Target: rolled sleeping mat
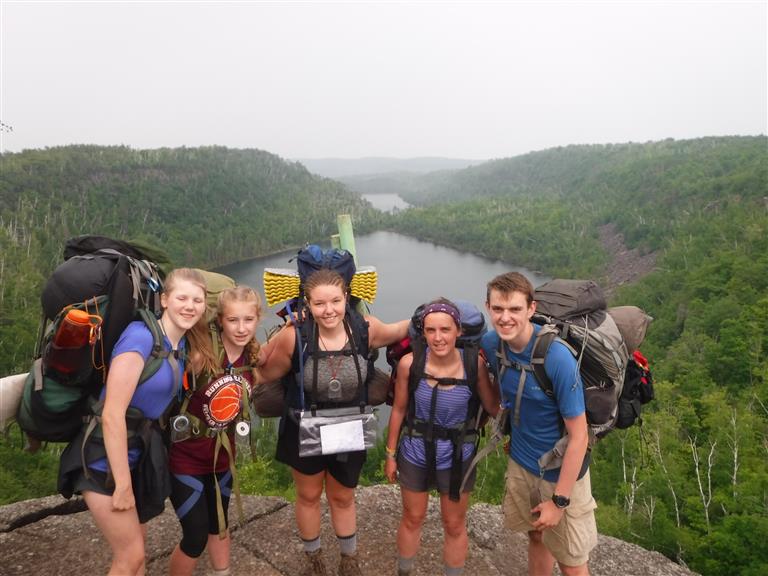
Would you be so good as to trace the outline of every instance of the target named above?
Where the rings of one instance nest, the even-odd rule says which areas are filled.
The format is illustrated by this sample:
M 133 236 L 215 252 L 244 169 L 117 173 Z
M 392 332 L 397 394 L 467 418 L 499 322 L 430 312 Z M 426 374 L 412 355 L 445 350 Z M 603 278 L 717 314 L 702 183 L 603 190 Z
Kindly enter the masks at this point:
M 7 428 L 15 419 L 23 396 L 24 386 L 28 373 L 23 373 L 0 378 L 0 431 L 5 431 Z
M 269 307 L 299 297 L 300 281 L 298 271 L 289 269 L 265 268 L 263 273 L 264 291 L 267 301 Z M 377 275 L 376 268 L 371 266 L 358 267 L 350 283 L 350 294 L 370 304 L 374 303 L 377 293 Z

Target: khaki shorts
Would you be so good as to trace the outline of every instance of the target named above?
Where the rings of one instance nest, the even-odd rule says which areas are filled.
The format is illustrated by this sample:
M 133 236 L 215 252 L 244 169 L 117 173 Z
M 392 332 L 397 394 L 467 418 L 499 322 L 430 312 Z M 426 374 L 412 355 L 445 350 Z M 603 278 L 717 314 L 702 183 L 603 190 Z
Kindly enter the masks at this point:
M 542 541 L 559 563 L 568 566 L 581 566 L 589 560 L 589 553 L 597 543 L 597 532 L 594 511 L 597 506 L 591 494 L 590 474 L 588 470 L 585 475 L 575 484 L 570 497 L 571 502 L 558 525 L 542 532 Z M 526 532 L 533 531 L 531 509 L 540 502 L 551 498 L 555 488 L 555 483 L 548 482 L 529 472 L 509 458 L 506 475 L 504 499 L 503 503 L 504 525 L 507 529 L 517 532 Z

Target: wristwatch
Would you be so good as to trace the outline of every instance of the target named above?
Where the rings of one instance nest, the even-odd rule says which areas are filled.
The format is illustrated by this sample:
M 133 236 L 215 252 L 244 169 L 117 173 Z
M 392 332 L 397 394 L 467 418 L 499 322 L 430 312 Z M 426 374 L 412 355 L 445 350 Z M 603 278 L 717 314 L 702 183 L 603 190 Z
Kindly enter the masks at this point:
M 570 503 L 570 498 L 561 495 L 553 494 L 552 496 L 552 500 L 555 504 L 557 508 L 562 509 L 567 508 Z

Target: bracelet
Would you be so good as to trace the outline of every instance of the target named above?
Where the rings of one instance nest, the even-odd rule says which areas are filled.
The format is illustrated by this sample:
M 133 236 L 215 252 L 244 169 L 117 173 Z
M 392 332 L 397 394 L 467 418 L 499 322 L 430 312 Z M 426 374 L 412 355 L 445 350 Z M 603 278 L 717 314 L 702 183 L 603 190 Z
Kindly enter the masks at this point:
M 396 449 L 392 449 L 387 446 L 385 446 L 385 448 L 386 456 L 394 459 L 396 455 Z

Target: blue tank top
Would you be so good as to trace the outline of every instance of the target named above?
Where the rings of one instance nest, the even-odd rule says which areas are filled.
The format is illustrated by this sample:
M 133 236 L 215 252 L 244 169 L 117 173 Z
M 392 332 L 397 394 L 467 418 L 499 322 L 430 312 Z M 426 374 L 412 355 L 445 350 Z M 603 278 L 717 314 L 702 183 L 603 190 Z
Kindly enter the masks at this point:
M 467 409 L 472 396 L 469 386 L 459 385 L 447 389 L 438 387 L 435 411 L 435 424 L 445 428 L 449 428 L 459 425 L 467 419 Z M 417 466 L 426 467 L 426 454 L 424 440 L 420 437 L 409 437 L 406 432 L 403 437 L 400 449 L 401 453 L 406 460 Z M 415 414 L 417 419 L 425 420 L 429 419 L 433 389 L 425 380 L 421 378 L 414 394 L 416 406 Z M 436 469 L 441 470 L 450 469 L 452 464 L 453 443 L 447 439 L 437 439 L 436 444 Z M 465 461 L 472 457 L 474 449 L 474 442 L 465 442 L 462 452 Z M 466 369 L 464 369 L 464 378 L 466 378 Z

